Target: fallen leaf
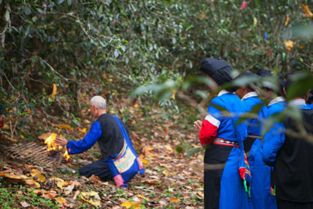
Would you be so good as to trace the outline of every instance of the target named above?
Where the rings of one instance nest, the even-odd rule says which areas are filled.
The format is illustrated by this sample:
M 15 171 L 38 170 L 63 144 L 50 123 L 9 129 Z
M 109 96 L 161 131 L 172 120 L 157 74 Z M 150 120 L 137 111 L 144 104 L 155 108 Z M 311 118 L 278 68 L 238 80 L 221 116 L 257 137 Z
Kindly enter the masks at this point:
M 37 139 L 44 140 L 52 134 L 49 132 L 48 133 L 44 133 L 37 137 L 39 138 Z
M 77 197 L 80 193 L 80 191 L 78 189 L 74 194 L 73 198 L 71 199 L 76 200 L 77 198 Z
M 29 177 L 25 176 L 26 175 L 17 175 L 8 171 L 3 171 L 1 172 L 0 173 L 0 177 L 7 178 L 11 180 L 18 180 L 16 181 L 22 180 L 19 182 L 21 182 Z
M 287 15 L 286 14 L 284 25 L 287 26 L 288 26 L 288 25 L 290 21 L 290 17 Z
M 57 124 L 56 126 L 61 129 L 70 130 L 68 131 L 73 131 L 74 129 L 71 125 L 67 124 Z
M 82 134 L 86 134 L 87 132 L 87 128 L 78 128 L 78 131 Z
M 46 180 L 45 176 L 38 170 L 36 169 L 32 169 L 31 171 L 31 175 L 34 179 L 35 180 L 40 181 L 38 182 L 44 183 Z
M 67 182 L 60 178 L 54 177 L 52 177 L 51 176 L 50 181 L 56 182 L 55 183 L 59 189 L 63 189 L 63 187 L 68 185 L 68 182 Z
M 140 209 L 141 204 L 140 202 L 126 201 L 122 203 L 121 206 L 127 209 L 131 209 L 129 208 L 134 209 Z
M 34 180 L 32 179 L 25 179 L 25 183 L 28 185 L 36 188 L 40 188 L 40 184 Z
M 55 98 L 57 94 L 57 85 L 54 83 L 53 82 L 52 88 L 52 92 L 50 96 L 52 99 L 56 99 Z
M 172 203 L 179 203 L 180 201 L 180 199 L 173 197 L 168 200 Z
M 144 200 L 148 200 L 150 199 L 144 196 L 145 195 L 138 194 L 137 197 L 142 199 Z
M 30 206 L 30 204 L 25 201 L 23 201 L 21 202 L 20 203 L 23 208 L 26 208 Z
M 310 9 L 308 5 L 306 4 L 302 4 L 302 6 L 303 12 L 306 17 L 308 17 L 312 18 L 313 16 L 313 14 Z
M 97 176 L 93 175 L 89 177 L 89 180 L 94 184 L 98 185 L 102 183 L 101 179 Z
M 294 45 L 294 41 L 290 40 L 286 40 L 285 42 L 284 40 L 284 44 L 287 51 L 291 51 L 293 49 Z
M 69 183 L 70 185 L 74 185 L 76 187 L 80 187 L 81 185 L 81 183 L 75 180 L 74 181 L 70 181 Z
M 54 190 L 45 190 L 42 189 L 38 190 L 34 190 L 34 193 L 42 197 L 49 199 L 53 199 L 57 196 L 57 192 Z
M 69 195 L 73 191 L 75 187 L 78 187 L 82 185 L 77 181 L 70 181 L 67 186 L 63 188 L 63 192 L 65 195 Z
M 166 200 L 165 199 L 161 199 L 160 201 L 159 199 L 159 204 L 162 206 L 164 206 L 168 204 Z
M 147 159 L 146 160 L 142 154 L 139 156 L 139 158 L 143 164 L 145 168 L 146 167 L 149 165 L 149 161 Z
M 23 183 L 29 185 L 33 187 L 38 188 L 40 187 L 40 184 L 32 179 L 31 179 L 28 177 L 24 175 L 19 175 L 6 171 L 2 171 L 4 172 L 0 172 L 0 177 L 2 177 L 8 179 L 10 181 L 21 183 Z
M 82 192 L 80 193 L 80 197 L 86 202 L 96 207 L 100 207 L 101 205 L 101 199 L 98 193 L 94 191 L 90 191 L 92 192 Z
M 60 205 L 65 206 L 67 205 L 67 200 L 65 198 L 61 197 L 57 197 L 56 199 L 55 197 L 55 201 L 59 203 Z
M 63 192 L 64 190 L 64 195 L 69 195 L 71 192 L 72 194 L 72 192 L 75 187 L 74 185 L 70 185 L 66 187 L 64 187 Z
M 198 192 L 196 193 L 198 197 L 202 199 L 203 197 L 204 199 L 204 193 L 202 192 Z
M 165 177 L 166 175 L 166 177 L 170 175 L 169 171 L 167 170 L 163 170 L 162 173 Z
M 153 153 L 154 149 L 152 146 L 148 145 L 149 146 L 145 146 L 142 150 L 143 155 L 147 157 L 148 156 L 152 156 L 153 155 L 152 151 Z

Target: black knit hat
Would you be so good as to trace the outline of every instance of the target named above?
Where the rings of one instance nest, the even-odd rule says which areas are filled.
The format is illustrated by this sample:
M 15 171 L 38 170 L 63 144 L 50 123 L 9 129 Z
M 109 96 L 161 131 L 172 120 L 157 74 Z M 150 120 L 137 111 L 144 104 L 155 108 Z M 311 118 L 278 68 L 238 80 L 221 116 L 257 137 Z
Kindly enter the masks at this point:
M 202 60 L 200 66 L 200 71 L 204 72 L 207 75 L 215 81 L 218 85 L 222 85 L 224 84 L 232 81 L 232 75 L 231 77 L 232 68 L 230 64 L 224 60 L 220 59 L 210 58 L 206 58 Z

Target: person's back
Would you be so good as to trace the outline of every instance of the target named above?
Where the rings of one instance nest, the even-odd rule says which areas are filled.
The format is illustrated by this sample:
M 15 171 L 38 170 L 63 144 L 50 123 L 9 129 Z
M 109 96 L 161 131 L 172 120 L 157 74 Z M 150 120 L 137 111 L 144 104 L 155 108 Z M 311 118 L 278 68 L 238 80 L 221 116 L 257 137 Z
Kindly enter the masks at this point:
M 246 112 L 251 112 L 255 107 L 260 109 L 258 113 L 259 119 L 252 118 L 247 120 L 248 126 L 248 136 L 245 142 L 245 150 L 249 161 L 252 178 L 251 187 L 251 202 L 254 209 L 267 209 L 272 208 L 272 201 L 269 201 L 270 176 L 271 172 L 271 168 L 264 163 L 262 158 L 261 149 L 262 145 L 261 134 L 261 121 L 265 116 L 267 109 L 264 105 L 262 101 L 255 92 L 249 92 L 251 93 L 246 95 L 242 98 L 242 102 L 245 107 Z
M 278 203 L 280 208 L 303 208 L 298 205 L 290 206 L 294 204 L 298 204 L 302 205 L 307 204 L 304 208 L 313 208 L 313 162 L 312 164 L 313 156 L 313 144 L 310 143 L 303 139 L 296 138 L 287 134 L 286 136 L 285 142 L 278 154 L 274 171 L 276 182 Z M 306 131 L 311 135 L 313 134 L 313 109 L 312 105 L 306 105 L 301 108 Z M 287 130 L 291 130 L 296 133 L 300 131 L 297 127 L 298 122 L 290 118 L 288 118 L 284 123 Z M 284 204 L 288 201 L 288 205 Z
M 100 123 L 102 131 L 102 134 L 98 142 L 101 152 L 102 158 L 105 159 L 118 153 L 121 151 L 124 143 L 124 140 L 122 134 L 118 125 L 114 118 L 114 116 L 108 113 L 102 115 L 96 120 Z
M 244 186 L 238 171 L 241 165 L 240 162 L 243 161 L 243 142 L 247 135 L 246 125 L 236 123 L 244 109 L 238 96 L 234 94 L 234 90 L 229 87 L 228 91 L 223 90 L 218 93 L 218 95 L 211 100 L 208 107 L 208 112 L 204 120 L 195 122 L 195 127 L 199 129 L 199 137 L 201 145 L 206 146 L 204 160 L 204 201 L 206 209 L 242 209 L 246 208 L 247 200 L 247 193 L 245 193 Z M 215 81 L 217 85 L 221 87 L 232 80 L 231 73 L 233 69 L 230 64 L 223 60 L 211 58 L 206 58 L 201 63 L 200 70 L 210 78 Z

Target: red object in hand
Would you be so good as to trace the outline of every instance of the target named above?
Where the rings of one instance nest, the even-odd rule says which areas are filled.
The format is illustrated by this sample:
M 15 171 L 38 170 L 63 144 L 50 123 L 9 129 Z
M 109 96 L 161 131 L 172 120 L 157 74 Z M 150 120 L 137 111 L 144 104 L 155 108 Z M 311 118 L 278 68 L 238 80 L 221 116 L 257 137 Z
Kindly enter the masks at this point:
M 0 127 L 1 129 L 4 125 L 4 117 L 2 116 L 0 116 Z

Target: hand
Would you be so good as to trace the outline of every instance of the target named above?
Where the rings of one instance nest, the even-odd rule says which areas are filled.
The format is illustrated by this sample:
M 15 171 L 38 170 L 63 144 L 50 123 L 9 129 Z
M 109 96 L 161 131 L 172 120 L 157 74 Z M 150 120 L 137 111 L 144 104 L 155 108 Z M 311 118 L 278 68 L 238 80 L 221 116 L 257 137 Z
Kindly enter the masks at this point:
M 62 146 L 66 146 L 68 142 L 68 140 L 66 140 L 63 136 L 59 136 L 57 137 L 55 142 L 57 142 L 55 143 Z
M 194 122 L 194 127 L 198 130 L 200 130 L 202 125 L 202 121 L 200 120 L 198 120 Z

